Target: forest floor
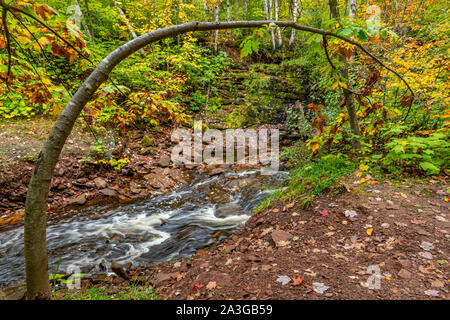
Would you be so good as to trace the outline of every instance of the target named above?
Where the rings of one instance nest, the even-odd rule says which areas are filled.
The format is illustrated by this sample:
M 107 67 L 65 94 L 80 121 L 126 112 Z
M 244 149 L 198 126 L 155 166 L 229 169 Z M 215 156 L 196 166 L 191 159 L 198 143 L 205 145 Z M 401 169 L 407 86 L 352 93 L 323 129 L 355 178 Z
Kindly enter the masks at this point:
M 89 292 L 90 288 L 100 288 L 107 293 L 106 298 L 113 299 L 130 290 L 130 283 L 139 291 L 150 286 L 159 297 L 165 299 L 449 299 L 449 263 L 448 248 L 449 228 L 448 221 L 449 207 L 444 198 L 448 185 L 445 181 L 431 180 L 425 183 L 412 180 L 395 183 L 384 181 L 376 185 L 358 184 L 345 179 L 345 191 L 337 195 L 325 194 L 316 198 L 312 207 L 304 211 L 297 202 L 273 202 L 271 206 L 253 215 L 242 229 L 220 244 L 199 251 L 192 257 L 136 269 L 129 264 L 124 270 L 132 279 L 128 281 L 117 276 L 109 276 L 100 282 L 84 280 L 82 291 Z M 70 296 L 60 290 L 56 297 L 63 300 Z

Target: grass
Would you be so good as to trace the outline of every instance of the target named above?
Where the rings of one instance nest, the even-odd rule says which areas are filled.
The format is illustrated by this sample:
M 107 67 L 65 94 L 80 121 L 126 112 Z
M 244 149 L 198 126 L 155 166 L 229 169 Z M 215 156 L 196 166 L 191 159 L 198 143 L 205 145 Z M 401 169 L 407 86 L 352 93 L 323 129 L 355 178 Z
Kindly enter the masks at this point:
M 55 296 L 55 300 L 162 300 L 151 288 L 145 288 L 141 286 L 132 285 L 124 288 L 120 288 L 120 291 L 112 291 L 98 285 L 88 289 L 83 289 L 77 292 L 61 291 L 57 292 Z
M 315 196 L 320 195 L 327 191 L 339 193 L 341 190 L 339 182 L 342 178 L 348 176 L 357 169 L 357 164 L 349 160 L 344 156 L 326 155 L 316 162 L 310 161 L 298 166 L 298 167 L 290 172 L 290 178 L 286 183 L 286 187 L 278 190 L 269 198 L 265 200 L 262 204 L 255 209 L 256 213 L 268 207 L 275 200 L 291 201 L 298 198 L 303 208 L 308 208 Z

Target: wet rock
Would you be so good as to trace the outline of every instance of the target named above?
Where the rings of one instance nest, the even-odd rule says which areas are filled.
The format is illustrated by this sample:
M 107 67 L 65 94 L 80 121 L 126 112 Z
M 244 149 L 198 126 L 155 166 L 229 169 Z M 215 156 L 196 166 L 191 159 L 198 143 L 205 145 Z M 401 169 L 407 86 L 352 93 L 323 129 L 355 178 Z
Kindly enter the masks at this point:
M 151 174 L 145 175 L 144 178 L 150 186 L 156 189 L 158 189 L 162 186 L 159 180 L 159 177 L 156 175 L 152 173 Z
M 219 164 L 215 163 L 213 163 L 206 166 L 205 171 L 209 176 L 219 175 L 225 171 L 224 167 Z
M 226 204 L 218 208 L 217 213 L 217 217 L 222 218 L 229 216 L 238 215 L 241 213 L 242 213 L 242 208 L 239 204 L 235 203 L 226 203 Z
M 97 273 L 99 274 L 95 274 L 90 277 L 90 281 L 94 284 L 99 284 L 103 282 L 104 282 L 107 277 L 107 274 L 103 273 Z
M 128 275 L 120 264 L 115 261 L 114 260 L 111 264 L 111 268 L 113 272 L 122 278 L 126 280 L 129 280 L 129 276 Z
M 106 189 L 99 190 L 100 194 L 105 195 L 103 196 L 113 197 L 117 195 L 117 192 L 115 190 L 108 188 L 104 188 Z
M 135 194 L 137 194 L 141 192 L 141 188 L 137 183 L 133 182 L 131 182 L 130 185 L 130 191 Z
M 68 199 L 68 204 L 71 205 L 84 205 L 86 202 L 87 201 L 86 194 L 81 194 L 81 195 Z

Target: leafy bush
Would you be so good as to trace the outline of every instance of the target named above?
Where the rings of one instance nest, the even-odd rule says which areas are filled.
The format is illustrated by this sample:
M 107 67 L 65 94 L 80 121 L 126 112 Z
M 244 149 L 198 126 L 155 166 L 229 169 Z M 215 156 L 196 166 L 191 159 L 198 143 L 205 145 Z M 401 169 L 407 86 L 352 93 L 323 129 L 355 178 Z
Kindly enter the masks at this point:
M 390 171 L 418 170 L 424 172 L 429 175 L 438 173 L 449 168 L 450 150 L 450 145 L 447 141 L 449 137 L 441 133 L 434 133 L 426 137 L 412 136 L 402 139 L 394 139 L 386 145 L 388 152 L 383 160 L 383 164 L 387 166 Z

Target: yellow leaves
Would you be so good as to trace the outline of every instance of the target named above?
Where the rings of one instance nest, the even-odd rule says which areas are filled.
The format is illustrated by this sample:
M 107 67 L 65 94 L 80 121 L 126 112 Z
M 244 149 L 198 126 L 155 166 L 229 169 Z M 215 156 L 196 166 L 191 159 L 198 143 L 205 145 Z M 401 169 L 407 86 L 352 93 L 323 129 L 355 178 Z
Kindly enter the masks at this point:
M 366 232 L 368 236 L 371 236 L 373 232 L 374 229 L 372 227 L 367 229 L 366 228 Z
M 369 168 L 369 166 L 364 164 L 360 164 L 359 169 L 362 171 L 367 171 Z
M 317 152 L 319 149 L 319 144 L 316 142 L 311 144 L 311 149 L 313 153 L 317 153 Z

